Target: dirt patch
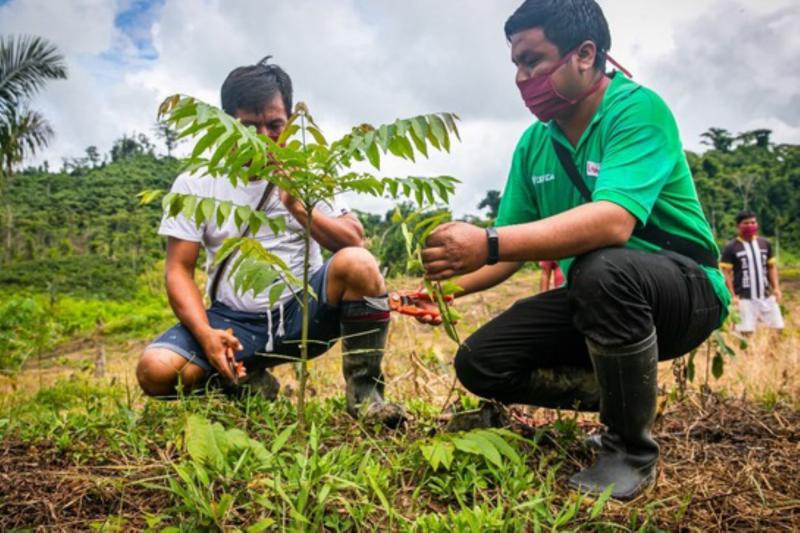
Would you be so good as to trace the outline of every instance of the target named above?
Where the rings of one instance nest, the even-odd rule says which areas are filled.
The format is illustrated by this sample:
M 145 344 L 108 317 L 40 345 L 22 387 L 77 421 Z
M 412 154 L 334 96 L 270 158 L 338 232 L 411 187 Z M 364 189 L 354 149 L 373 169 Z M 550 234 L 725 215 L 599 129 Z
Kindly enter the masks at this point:
M 157 464 L 137 466 L 122 464 L 76 465 L 63 458 L 54 448 L 45 443 L 34 446 L 19 442 L 1 442 L 0 448 L 0 532 L 28 528 L 52 531 L 89 531 L 92 524 L 104 524 L 112 517 L 119 530 L 139 530 L 145 527 L 145 513 L 156 513 L 168 506 L 166 493 L 143 487 L 136 482 L 163 472 L 163 467 Z

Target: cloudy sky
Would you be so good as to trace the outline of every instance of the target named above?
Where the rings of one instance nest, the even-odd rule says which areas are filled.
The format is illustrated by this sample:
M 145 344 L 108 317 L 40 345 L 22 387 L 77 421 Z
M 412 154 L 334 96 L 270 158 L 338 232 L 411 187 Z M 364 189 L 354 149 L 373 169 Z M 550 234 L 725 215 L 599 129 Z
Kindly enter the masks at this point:
M 330 134 L 342 133 L 358 122 L 380 123 L 425 112 L 452 111 L 461 115 L 462 142 L 448 155 L 439 155 L 413 167 L 395 163 L 383 168 L 387 174 L 451 174 L 463 180 L 454 203 L 457 213 L 473 212 L 487 189 L 502 189 L 514 144 L 532 117 L 523 106 L 513 81 L 514 72 L 502 30 L 503 22 L 522 0 L 408 0 L 401 2 L 351 0 L 0 0 L 0 34 L 33 34 L 46 37 L 64 51 L 69 67 L 69 80 L 54 82 L 35 98 L 33 107 L 42 111 L 52 123 L 58 136 L 44 155 L 56 167 L 64 156 L 79 157 L 90 144 L 106 152 L 115 138 L 132 131 L 151 133 L 157 105 L 166 95 L 181 91 L 218 104 L 218 88 L 227 73 L 235 66 L 254 63 L 268 53 L 293 76 L 297 100 L 307 101 L 317 121 Z M 761 127 L 771 128 L 775 142 L 800 142 L 800 30 L 800 4 L 795 0 L 675 0 L 667 1 L 600 0 L 612 30 L 612 55 L 632 72 L 636 80 L 660 92 L 676 114 L 686 148 L 700 150 L 699 134 L 712 125 L 736 132 Z M 350 203 L 365 210 L 385 209 L 386 203 L 354 198 Z

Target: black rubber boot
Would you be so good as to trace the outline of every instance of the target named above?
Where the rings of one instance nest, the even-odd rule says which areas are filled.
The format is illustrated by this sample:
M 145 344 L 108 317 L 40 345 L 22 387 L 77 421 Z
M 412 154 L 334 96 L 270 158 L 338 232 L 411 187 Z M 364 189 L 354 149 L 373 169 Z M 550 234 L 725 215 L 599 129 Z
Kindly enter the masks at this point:
M 655 331 L 645 339 L 632 345 L 612 349 L 599 346 L 586 340 L 601 391 L 600 420 L 608 429 L 601 436 L 602 445 L 595 464 L 570 478 L 570 485 L 584 492 L 599 494 L 613 484 L 611 497 L 625 501 L 637 496 L 654 481 L 659 449 L 650 432 L 656 411 L 658 350 Z
M 379 423 L 394 429 L 406 420 L 405 411 L 400 405 L 384 401 L 384 379 L 381 366 L 389 325 L 389 314 L 388 299 L 384 298 L 368 298 L 358 301 L 346 301 L 341 303 L 341 326 L 343 361 L 342 365 L 346 386 L 347 412 L 355 418 L 362 418 L 368 423 Z
M 557 409 L 598 412 L 600 403 L 600 391 L 594 371 L 588 368 L 572 367 L 561 367 L 557 368 L 550 368 L 534 369 L 531 374 L 530 381 L 530 397 L 526 399 L 525 403 L 533 406 Z

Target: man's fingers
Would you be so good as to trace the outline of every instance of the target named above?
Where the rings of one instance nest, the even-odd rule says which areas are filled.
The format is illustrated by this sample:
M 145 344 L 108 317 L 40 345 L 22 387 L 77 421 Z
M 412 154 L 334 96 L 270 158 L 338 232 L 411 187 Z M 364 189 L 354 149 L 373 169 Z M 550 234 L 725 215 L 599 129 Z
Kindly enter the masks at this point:
M 445 260 L 441 260 L 428 263 L 423 263 L 424 270 L 430 275 L 441 272 L 445 270 L 452 269 L 452 265 L 449 261 Z
M 431 281 L 440 281 L 447 280 L 459 274 L 451 268 L 450 268 L 441 271 L 433 273 L 430 272 L 426 273 L 425 278 Z
M 223 331 L 223 339 L 226 345 L 232 347 L 236 347 L 236 350 L 239 351 L 243 350 L 243 346 L 235 336 L 232 329 L 230 328 Z
M 232 371 L 230 361 L 226 354 L 226 350 L 223 350 L 222 353 L 217 354 L 217 357 L 214 358 L 212 362 L 216 363 L 215 365 L 218 371 L 223 377 L 229 381 L 233 382 L 237 381 Z
M 451 226 L 454 223 L 450 222 L 438 227 L 430 233 L 426 239 L 425 244 L 426 248 L 429 247 L 433 247 L 441 245 L 444 243 L 445 235 L 447 228 Z
M 424 248 L 421 252 L 421 256 L 423 263 L 427 263 L 432 262 L 439 260 L 446 259 L 447 253 L 445 247 L 436 246 L 438 247 L 430 247 Z

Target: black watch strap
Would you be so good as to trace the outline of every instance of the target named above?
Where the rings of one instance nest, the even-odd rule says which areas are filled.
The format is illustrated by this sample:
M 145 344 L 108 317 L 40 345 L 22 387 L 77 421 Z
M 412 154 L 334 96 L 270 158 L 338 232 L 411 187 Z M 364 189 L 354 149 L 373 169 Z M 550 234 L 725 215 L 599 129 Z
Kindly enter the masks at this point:
M 496 264 L 499 260 L 499 240 L 497 230 L 495 227 L 487 227 L 486 231 L 488 247 L 488 255 L 487 264 L 490 265 Z

